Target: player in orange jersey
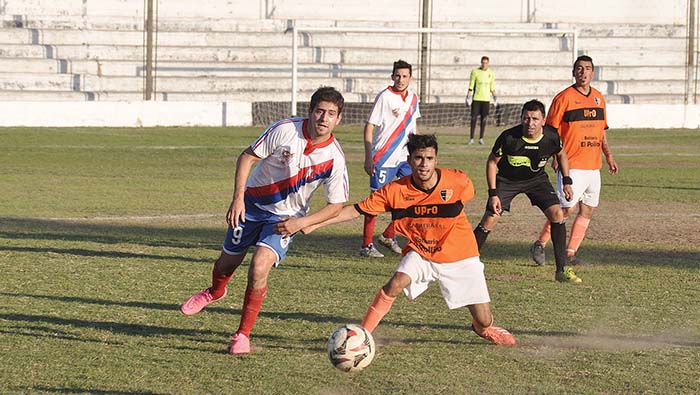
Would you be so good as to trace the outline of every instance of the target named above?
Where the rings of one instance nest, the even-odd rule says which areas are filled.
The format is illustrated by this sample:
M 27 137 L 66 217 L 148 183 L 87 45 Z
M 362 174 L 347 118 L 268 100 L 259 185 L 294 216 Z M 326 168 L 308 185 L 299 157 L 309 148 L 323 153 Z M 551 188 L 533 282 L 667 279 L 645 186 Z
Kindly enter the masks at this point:
M 601 153 L 605 156 L 609 174 L 618 174 L 619 168 L 611 152 L 605 131 L 608 127 L 607 122 L 605 101 L 602 94 L 590 85 L 594 75 L 594 65 L 591 57 L 582 54 L 574 63 L 572 73 L 576 83 L 561 92 L 554 98 L 545 123 L 557 129 L 569 160 L 570 176 L 573 181 L 573 198 L 569 202 L 564 198 L 561 172 L 557 172 L 557 188 L 561 205 L 566 219 L 577 206 L 577 215 L 573 223 L 567 248 L 568 264 L 573 265 L 587 264 L 583 260 L 577 257 L 576 253 L 582 242 L 595 208 L 598 206 L 601 186 L 600 169 L 602 165 Z M 531 255 L 536 264 L 545 264 L 544 247 L 551 236 L 550 223 L 546 222 L 539 239 L 531 246 Z
M 403 256 L 393 276 L 378 292 L 363 318 L 362 325 L 370 331 L 374 330 L 381 320 L 389 311 L 396 297 L 403 292 L 411 301 L 423 293 L 432 282 L 438 282 L 449 310 L 466 306 L 471 313 L 473 330 L 480 336 L 495 344 L 514 345 L 516 340 L 507 330 L 493 325 L 494 320 L 489 305 L 490 299 L 476 242 L 464 210 L 465 203 L 474 197 L 474 187 L 468 176 L 463 171 L 436 167 L 438 148 L 436 136 L 411 134 L 408 141 L 408 161 L 413 173 L 386 185 L 355 205 L 345 206 L 337 217 L 303 229 L 303 233 L 308 233 L 321 226 L 347 221 L 363 215 L 376 215 L 383 212 L 391 212 L 396 231 L 409 239 L 402 252 Z

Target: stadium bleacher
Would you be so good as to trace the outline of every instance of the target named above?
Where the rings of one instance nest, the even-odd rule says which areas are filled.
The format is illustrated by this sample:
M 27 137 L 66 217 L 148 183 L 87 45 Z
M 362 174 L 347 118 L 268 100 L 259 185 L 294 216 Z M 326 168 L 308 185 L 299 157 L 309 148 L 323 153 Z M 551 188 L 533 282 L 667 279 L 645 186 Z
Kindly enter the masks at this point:
M 126 2 L 111 0 L 87 10 L 76 2 L 28 0 L 19 11 L 5 7 L 0 30 L 0 101 L 60 101 L 69 100 L 104 101 L 142 100 L 144 87 L 144 41 L 142 9 L 129 11 L 118 6 Z M 163 4 L 157 26 L 156 100 L 173 101 L 288 101 L 291 94 L 291 37 L 289 20 L 265 17 L 265 12 L 254 10 L 237 19 L 214 13 L 207 18 L 192 17 L 183 9 L 166 11 Z M 609 103 L 683 103 L 685 82 L 686 36 L 685 26 L 674 24 L 565 24 L 513 22 L 483 23 L 434 22 L 434 28 L 534 29 L 577 28 L 577 51 L 592 56 L 596 64 L 595 86 L 605 94 Z M 533 97 L 548 99 L 571 82 L 572 38 L 554 34 L 527 35 L 523 34 L 490 33 L 486 34 L 432 34 L 431 39 L 429 82 L 426 103 L 463 103 L 470 69 L 476 66 L 481 55 L 488 55 L 497 74 L 497 89 L 500 103 L 518 103 Z M 304 101 L 320 84 L 339 87 L 349 102 L 371 102 L 377 91 L 389 83 L 391 61 L 401 58 L 418 64 L 419 34 L 349 33 L 302 33 L 299 42 L 299 98 Z M 416 27 L 414 22 L 390 22 L 306 19 L 297 23 L 302 26 L 386 26 Z

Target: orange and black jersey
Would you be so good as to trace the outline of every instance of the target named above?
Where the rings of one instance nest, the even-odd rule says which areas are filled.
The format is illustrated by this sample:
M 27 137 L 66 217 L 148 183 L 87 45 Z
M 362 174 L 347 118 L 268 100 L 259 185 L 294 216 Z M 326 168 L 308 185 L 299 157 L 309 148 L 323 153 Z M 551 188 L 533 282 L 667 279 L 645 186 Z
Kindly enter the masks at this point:
M 474 187 L 469 177 L 462 171 L 453 169 L 437 168 L 438 182 L 431 190 L 424 190 L 415 185 L 410 175 L 394 181 L 374 192 L 366 199 L 356 204 L 355 209 L 362 214 L 376 215 L 382 212 L 391 212 L 396 231 L 407 238 L 408 242 L 404 248 L 404 254 L 412 250 L 428 260 L 439 263 L 448 263 L 474 257 L 479 255 L 473 232 L 464 211 L 464 205 L 474 197 Z
M 546 123 L 558 130 L 565 151 L 568 157 L 570 169 L 593 170 L 600 169 L 602 165 L 602 144 L 604 133 L 608 126 L 606 120 L 606 105 L 602 94 L 591 86 L 589 95 L 584 95 L 572 85 L 555 96 L 548 113 Z
M 550 157 L 561 151 L 561 142 L 556 130 L 549 126 L 545 125 L 541 136 L 536 140 L 530 140 L 523 135 L 523 125 L 517 125 L 501 133 L 494 144 L 492 154 L 497 157 L 501 157 L 498 163 L 498 175 L 513 181 L 519 181 L 531 179 L 543 172 Z

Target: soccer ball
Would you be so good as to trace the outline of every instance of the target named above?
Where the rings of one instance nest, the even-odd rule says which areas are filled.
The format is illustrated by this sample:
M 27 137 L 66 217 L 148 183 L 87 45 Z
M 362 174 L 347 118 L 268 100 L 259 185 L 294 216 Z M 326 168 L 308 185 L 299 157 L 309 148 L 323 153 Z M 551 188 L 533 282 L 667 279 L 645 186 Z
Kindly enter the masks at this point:
M 345 372 L 356 372 L 361 370 L 368 366 L 373 360 L 375 353 L 375 344 L 371 333 L 361 326 L 353 324 L 349 324 L 338 327 L 331 335 L 327 344 L 327 349 L 329 358 L 334 367 Z

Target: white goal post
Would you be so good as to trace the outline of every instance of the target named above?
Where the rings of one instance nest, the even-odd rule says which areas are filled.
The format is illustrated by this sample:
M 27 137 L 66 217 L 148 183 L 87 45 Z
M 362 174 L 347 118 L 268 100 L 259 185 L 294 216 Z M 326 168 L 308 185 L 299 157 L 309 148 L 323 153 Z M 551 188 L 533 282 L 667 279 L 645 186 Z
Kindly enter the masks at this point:
M 451 51 L 459 51 L 460 40 L 472 39 L 470 52 L 488 54 L 494 52 L 507 54 L 513 58 L 518 56 L 521 51 L 527 52 L 528 48 L 519 48 L 517 43 L 508 44 L 511 37 L 550 37 L 554 40 L 567 41 L 551 52 L 559 54 L 555 60 L 553 55 L 552 63 L 569 68 L 578 55 L 577 36 L 577 28 L 565 29 L 546 28 L 530 29 L 495 29 L 429 28 L 391 28 L 298 26 L 297 21 L 293 21 L 290 30 L 292 34 L 291 97 L 291 114 L 296 115 L 301 90 L 309 92 L 308 82 L 305 89 L 300 89 L 300 64 L 313 64 L 313 67 L 324 67 L 351 68 L 343 62 L 353 62 L 352 67 L 358 69 L 370 67 L 369 62 L 375 66 L 373 71 L 377 74 L 377 64 L 382 64 L 390 71 L 374 77 L 374 88 L 362 91 L 370 83 L 364 82 L 360 71 L 347 78 L 343 86 L 337 87 L 346 97 L 346 102 L 371 102 L 375 95 L 390 82 L 389 76 L 394 52 L 388 49 L 379 55 L 349 55 L 350 60 L 343 59 L 343 55 L 352 51 L 361 52 L 381 51 L 381 45 L 377 43 L 378 48 L 373 48 L 371 42 L 363 48 L 346 48 L 341 38 L 349 35 L 374 37 L 395 37 L 398 44 L 401 40 L 421 43 L 421 37 L 429 36 L 428 42 L 432 42 L 432 38 L 452 36 L 449 48 L 433 48 L 431 44 L 421 49 L 428 54 L 421 57 L 428 63 L 420 68 L 414 63 L 414 89 L 419 92 L 418 86 L 425 85 L 420 91 L 424 92 L 426 97 L 421 97 L 421 104 L 452 105 L 452 111 L 464 111 L 464 97 L 458 100 L 454 91 L 448 96 L 440 92 L 449 77 L 464 87 L 468 83 L 463 76 L 445 76 L 450 72 L 445 66 L 440 77 L 433 77 L 433 69 L 441 61 L 432 61 L 433 54 L 440 52 L 455 59 L 449 59 L 450 67 L 460 67 L 468 72 L 469 64 L 475 65 L 479 59 L 463 59 L 460 54 L 447 54 Z M 404 44 L 404 53 L 414 51 L 413 60 L 421 59 L 419 45 L 409 51 Z M 557 86 L 561 90 L 566 85 L 559 83 L 568 76 L 556 72 Z M 485 39 L 483 48 L 474 49 L 474 42 L 481 42 L 482 37 L 490 37 L 494 40 Z M 314 58 L 309 60 L 308 50 L 315 50 Z M 383 78 L 380 89 L 376 81 L 379 77 Z M 432 86 L 430 80 L 434 78 L 441 79 Z M 329 37 L 314 36 L 314 33 L 324 33 Z M 305 50 L 304 59 L 300 59 L 301 48 Z M 340 56 L 330 56 L 335 51 L 341 52 Z M 512 69 L 529 66 L 512 65 Z M 549 101 L 551 96 L 549 90 L 545 95 Z M 338 43 L 329 43 L 333 38 L 337 39 Z M 568 51 L 570 55 L 570 64 L 568 56 L 562 57 Z M 498 66 L 495 66 L 498 81 Z M 300 46 L 300 38 L 305 41 Z M 426 75 L 420 75 L 423 69 Z M 347 88 L 356 88 L 353 92 Z M 501 41 L 495 41 L 494 37 Z

